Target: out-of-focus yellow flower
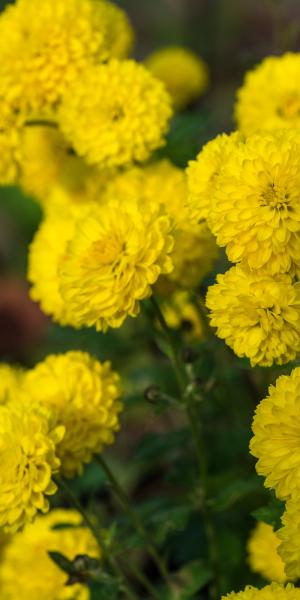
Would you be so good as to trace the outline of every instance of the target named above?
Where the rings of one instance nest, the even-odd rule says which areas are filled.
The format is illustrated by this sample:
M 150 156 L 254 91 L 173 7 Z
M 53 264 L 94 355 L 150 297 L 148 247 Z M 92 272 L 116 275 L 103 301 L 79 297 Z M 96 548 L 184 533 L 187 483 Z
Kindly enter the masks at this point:
M 275 581 L 279 583 L 284 583 L 287 579 L 284 569 L 285 567 L 284 563 L 278 553 L 278 547 L 280 543 L 280 539 L 272 526 L 260 521 L 252 532 L 247 544 L 248 556 L 248 560 L 251 570 L 260 574 L 261 576 L 270 581 Z
M 136 317 L 139 311 L 139 301 L 151 296 L 153 285 L 161 274 L 171 272 L 173 265 L 170 256 L 173 246 L 173 238 L 171 234 L 171 225 L 169 217 L 161 212 L 161 207 L 155 202 L 140 206 L 138 202 L 131 201 L 124 205 L 119 202 L 107 204 L 104 210 L 93 211 L 88 217 L 80 222 L 72 239 L 68 244 L 64 260 L 60 266 L 60 290 L 64 301 L 70 310 L 74 326 L 96 326 L 97 330 L 105 330 L 109 327 L 119 327 L 127 316 Z
M 247 73 L 243 85 L 238 91 L 235 109 L 235 115 L 238 127 L 244 134 L 249 135 L 262 129 L 267 130 L 272 130 L 280 128 L 300 128 L 300 92 L 298 83 L 300 76 L 300 53 L 289 52 L 281 56 L 274 56 L 268 57 L 252 70 Z
M 57 444 L 61 441 L 64 435 L 64 427 L 56 425 L 50 412 L 35 404 L 28 397 L 27 402 L 13 402 L 6 406 L 0 407 L 0 525 L 5 531 L 12 532 L 17 531 L 27 522 L 33 520 L 38 511 L 47 512 L 49 508 L 47 496 L 55 493 L 56 487 L 51 477 L 59 470 L 60 462 L 56 455 Z
M 277 531 L 278 537 L 281 541 L 278 551 L 285 564 L 285 570 L 288 578 L 292 580 L 300 578 L 300 549 L 299 544 L 300 526 L 299 495 L 295 498 L 288 501 L 286 505 L 286 509 L 281 519 L 283 527 Z
M 11 117 L 5 118 L 0 112 L 0 185 L 10 185 L 15 184 L 18 178 L 20 157 L 20 129 L 16 121 Z M 2 108 L 0 99 L 0 110 Z
M 196 307 L 191 300 L 187 291 L 183 290 L 179 290 L 172 295 L 160 305 L 165 319 L 169 327 L 173 329 L 182 329 L 184 337 L 189 341 L 200 340 L 205 337 L 202 321 Z
M 4 405 L 13 400 L 15 396 L 22 379 L 23 375 L 23 371 L 22 370 L 5 363 L 0 363 L 0 405 Z
M 294 283 L 288 274 L 273 276 L 260 271 L 252 271 L 241 265 L 236 265 L 224 274 L 218 275 L 216 284 L 208 288 L 206 304 L 210 311 L 210 317 L 211 325 L 217 328 L 217 335 L 227 343 L 239 357 L 245 356 L 249 358 L 252 365 L 270 366 L 274 363 L 283 364 L 295 359 L 296 355 L 300 350 L 300 283 Z
M 67 89 L 86 67 L 92 64 L 96 64 L 113 56 L 126 54 L 129 44 L 129 33 L 130 25 L 120 9 L 111 6 L 108 2 L 100 0 L 66 0 L 62 1 L 42 0 L 19 0 L 13 5 L 9 6 L 1 17 L 0 24 L 0 52 L 2 61 L 7 65 L 3 78 L 8 88 L 12 87 L 15 97 L 18 93 L 20 106 L 33 115 L 50 114 Z M 0 91 L 1 89 L 1 68 L 0 70 Z
M 251 269 L 266 268 L 271 274 L 288 272 L 292 269 L 298 270 L 300 265 L 300 247 L 299 243 L 300 221 L 299 191 L 300 185 L 300 141 L 297 131 L 283 130 L 279 131 L 256 134 L 248 138 L 244 144 L 237 145 L 231 156 L 227 161 L 218 180 L 218 184 L 213 195 L 208 223 L 220 246 L 225 246 L 229 260 L 233 262 L 246 261 Z
M 156 51 L 147 58 L 145 62 L 148 69 L 159 79 L 164 82 L 173 102 L 175 108 L 179 110 L 183 108 L 203 94 L 207 89 L 209 82 L 209 74 L 207 65 L 200 57 L 189 49 L 178 46 L 172 46 L 168 47 L 164 47 Z
M 300 368 L 295 368 L 289 376 L 281 376 L 277 379 L 276 384 L 269 387 L 269 396 L 260 402 L 256 410 L 252 426 L 254 436 L 250 443 L 250 451 L 258 460 L 256 466 L 257 473 L 265 477 L 265 487 L 275 489 L 277 497 L 284 500 L 298 494 L 300 490 L 300 453 L 297 442 L 300 429 L 299 421 L 300 409 Z
M 119 429 L 119 414 L 122 409 L 122 405 L 120 401 L 120 380 L 118 375 L 112 370 L 109 362 L 101 363 L 86 353 L 75 351 L 71 351 L 61 355 L 51 355 L 25 374 L 22 389 L 33 400 L 40 403 L 53 412 L 57 421 L 65 430 L 65 434 L 57 449 L 57 454 L 61 461 L 61 470 L 69 478 L 82 471 L 84 463 L 90 463 L 94 454 L 101 452 L 103 446 L 113 443 L 115 434 Z
M 82 526 L 80 514 L 73 510 L 56 509 L 44 516 L 39 516 L 34 523 L 27 525 L 23 531 L 17 533 L 5 547 L 0 566 L 0 577 L 1 593 L 3 600 L 13 599 L 36 600 L 89 600 L 90 594 L 88 587 L 82 584 L 66 585 L 67 575 L 50 558 L 48 552 L 53 551 L 60 552 L 70 560 L 74 560 L 77 555 L 87 555 L 93 558 L 101 558 L 101 553 L 89 529 Z
M 109 26 L 108 26 L 106 35 L 110 56 L 121 59 L 128 57 L 132 49 L 135 38 L 134 31 L 126 13 L 120 7 L 113 3 L 106 1 L 105 4 L 105 11 Z
M 164 144 L 164 138 L 172 112 L 169 97 L 162 83 L 154 78 L 144 67 L 131 60 L 122 61 L 112 60 L 108 64 L 89 67 L 75 80 L 69 86 L 60 110 L 60 122 L 63 132 L 78 154 L 86 159 L 88 163 L 106 167 L 125 165 L 135 161 L 145 161 L 153 150 Z
M 290 583 L 285 586 L 282 584 L 274 582 L 260 589 L 252 586 L 247 586 L 243 591 L 237 592 L 232 592 L 224 596 L 222 596 L 222 600 L 299 600 L 300 596 L 300 589 L 295 587 L 294 585 Z
M 186 204 L 192 220 L 196 222 L 209 219 L 211 202 L 218 180 L 221 171 L 224 165 L 235 149 L 237 145 L 243 142 L 243 138 L 240 133 L 236 132 L 229 135 L 223 133 L 206 144 L 198 155 L 195 160 L 189 162 L 187 169 L 188 193 Z

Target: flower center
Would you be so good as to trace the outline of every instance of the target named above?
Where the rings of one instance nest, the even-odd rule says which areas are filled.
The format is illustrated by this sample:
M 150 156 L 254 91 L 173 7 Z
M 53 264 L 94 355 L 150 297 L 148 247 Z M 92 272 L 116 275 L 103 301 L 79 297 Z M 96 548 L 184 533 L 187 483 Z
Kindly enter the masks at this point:
M 264 190 L 261 195 L 261 204 L 268 207 L 277 209 L 278 210 L 282 210 L 288 208 L 289 194 L 283 190 L 278 189 L 274 183 L 270 183 Z
M 98 265 L 108 265 L 114 263 L 117 258 L 119 258 L 121 251 L 122 253 L 123 245 L 118 239 L 109 237 L 110 238 L 100 240 L 93 243 L 90 249 L 89 257 L 92 262 Z
M 300 96 L 297 94 L 289 94 L 283 98 L 281 104 L 277 110 L 279 116 L 289 120 L 296 118 L 300 116 Z

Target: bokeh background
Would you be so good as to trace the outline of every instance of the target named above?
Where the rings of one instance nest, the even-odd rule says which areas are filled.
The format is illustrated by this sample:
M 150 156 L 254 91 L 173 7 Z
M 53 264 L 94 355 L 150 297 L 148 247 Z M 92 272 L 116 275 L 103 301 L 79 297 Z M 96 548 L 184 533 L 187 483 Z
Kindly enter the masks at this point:
M 187 561 L 206 556 L 205 538 L 200 518 L 185 502 L 185 497 L 195 478 L 188 430 L 181 416 L 169 410 L 158 410 L 145 399 L 144 390 L 153 383 L 171 392 L 174 386 L 173 376 L 158 343 L 149 332 L 147 320 L 144 316 L 126 323 L 121 329 L 103 335 L 91 330 L 76 331 L 54 325 L 29 299 L 26 281 L 27 249 L 41 218 L 39 206 L 15 188 L 1 188 L 0 193 L 0 360 L 30 366 L 51 352 L 61 352 L 71 349 L 88 350 L 103 359 L 110 359 L 123 376 L 126 400 L 126 411 L 120 436 L 110 458 L 140 511 L 146 518 L 176 568 Z M 211 82 L 208 92 L 195 104 L 175 118 L 163 153 L 181 167 L 194 157 L 204 143 L 219 133 L 234 129 L 233 113 L 234 97 L 246 71 L 267 55 L 300 50 L 300 3 L 296 0 L 129 0 L 119 3 L 129 14 L 136 32 L 135 58 L 142 60 L 151 52 L 162 46 L 172 44 L 187 46 L 202 56 L 209 65 Z M 200 349 L 203 353 L 196 367 L 200 380 L 217 380 L 205 409 L 205 436 L 209 453 L 210 481 L 218 530 L 223 592 L 261 581 L 247 570 L 245 545 L 249 532 L 255 523 L 251 513 L 268 502 L 269 498 L 255 474 L 254 463 L 248 452 L 251 419 L 256 402 L 265 395 L 268 386 L 283 369 L 250 369 L 247 362 L 239 361 L 215 339 L 213 353 L 205 343 Z M 117 522 L 129 544 L 145 560 L 138 544 L 118 514 L 115 503 L 108 492 L 101 472 L 91 464 L 82 479 L 72 483 L 83 502 L 93 503 L 103 514 L 103 520 Z M 154 578 L 153 565 L 145 563 L 145 567 Z M 0 9 L 4 8 L 6 1 L 0 0 Z

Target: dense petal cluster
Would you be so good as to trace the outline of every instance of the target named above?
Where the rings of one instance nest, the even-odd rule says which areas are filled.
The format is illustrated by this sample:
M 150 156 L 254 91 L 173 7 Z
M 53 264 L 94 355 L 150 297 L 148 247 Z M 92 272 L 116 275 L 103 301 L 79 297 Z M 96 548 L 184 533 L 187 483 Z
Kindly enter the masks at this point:
M 295 580 L 300 578 L 300 549 L 299 545 L 300 527 L 299 498 L 296 500 L 289 500 L 286 505 L 286 509 L 281 519 L 283 527 L 276 532 L 281 543 L 278 549 L 279 554 L 284 562 L 286 575 L 291 580 Z
M 251 269 L 258 269 L 264 267 L 272 274 L 298 269 L 300 264 L 300 247 L 299 243 L 300 219 L 299 191 L 300 187 L 300 143 L 298 133 L 282 131 L 256 134 L 248 138 L 244 144 L 240 144 L 227 162 L 218 181 L 210 211 L 209 223 L 212 231 L 216 236 L 218 245 L 226 247 L 228 258 L 233 262 L 246 261 Z
M 238 90 L 235 111 L 235 115 L 238 127 L 244 134 L 249 135 L 261 129 L 296 128 L 300 128 L 300 94 L 298 82 L 300 75 L 300 53 L 293 53 L 289 52 L 281 56 L 274 56 L 268 57 L 252 70 L 247 73 L 242 87 Z
M 282 375 L 277 379 L 276 384 L 269 387 L 269 394 L 257 407 L 252 427 L 254 435 L 250 443 L 250 451 L 258 460 L 256 466 L 257 474 L 265 476 L 265 486 L 274 489 L 278 498 L 285 500 L 300 492 L 300 453 L 298 441 L 300 434 L 300 368 L 295 368 L 289 376 Z
M 50 558 L 48 552 L 53 551 L 59 552 L 72 561 L 77 555 L 87 555 L 94 558 L 99 558 L 101 553 L 90 531 L 81 525 L 81 516 L 74 510 L 55 509 L 46 515 L 38 517 L 35 522 L 26 526 L 24 530 L 15 534 L 4 549 L 0 567 L 0 576 L 1 596 L 3 600 L 15 599 L 34 600 L 89 600 L 90 592 L 85 585 L 77 583 L 70 586 L 66 585 L 67 575 Z
M 217 275 L 217 283 L 208 288 L 206 303 L 210 311 L 210 317 L 211 325 L 217 328 L 217 333 L 220 338 L 224 339 L 239 357 L 245 356 L 250 359 L 252 366 L 259 364 L 263 366 L 270 366 L 274 363 L 283 364 L 295 358 L 300 349 L 300 283 L 294 283 L 288 274 L 271 276 L 263 271 L 252 271 L 241 265 L 236 265 L 224 274 Z
M 243 591 L 237 592 L 232 592 L 222 597 L 222 600 L 228 599 L 229 600 L 299 600 L 300 596 L 300 589 L 295 587 L 294 585 L 290 583 L 285 586 L 282 584 L 274 582 L 260 589 L 252 586 L 247 586 Z
M 65 434 L 57 448 L 57 454 L 61 462 L 61 470 L 66 476 L 70 477 L 82 471 L 83 464 L 91 461 L 93 454 L 101 452 L 103 446 L 113 443 L 115 434 L 119 429 L 119 414 L 122 408 L 120 400 L 120 383 L 119 376 L 113 371 L 109 362 L 101 363 L 88 354 L 77 351 L 71 351 L 61 355 L 51 355 L 25 374 L 22 389 L 31 399 L 52 411 L 58 424 L 64 427 Z
M 15 184 L 18 178 L 20 157 L 20 129 L 17 124 L 11 119 L 4 119 L 0 112 L 0 185 L 10 185 Z M 1 112 L 1 98 L 0 100 L 0 110 Z
M 104 210 L 95 211 L 80 222 L 72 239 L 68 244 L 65 258 L 60 269 L 60 291 L 72 314 L 73 324 L 79 326 L 95 326 L 99 330 L 106 330 L 108 326 L 119 327 L 128 315 L 135 317 L 139 311 L 139 301 L 151 295 L 151 287 L 161 274 L 171 272 L 173 265 L 170 256 L 173 246 L 173 238 L 171 234 L 171 225 L 169 217 L 161 212 L 160 207 L 155 203 L 141 206 L 135 202 L 128 202 L 124 206 L 119 203 L 107 205 Z
M 47 496 L 55 493 L 56 487 L 51 476 L 59 470 L 60 462 L 56 454 L 56 446 L 62 439 L 65 431 L 63 426 L 57 426 L 50 412 L 37 406 L 28 398 L 28 402 L 22 403 L 15 402 L 10 405 L 0 407 L 0 526 L 4 527 L 5 531 L 15 531 L 22 527 L 27 521 L 32 521 L 38 511 L 47 512 L 49 505 Z
M 59 113 L 62 131 L 80 156 L 84 157 L 88 163 L 109 167 L 125 165 L 135 161 L 145 161 L 152 151 L 162 145 L 172 111 L 169 97 L 162 83 L 154 78 L 144 67 L 131 60 L 111 60 L 107 64 L 90 67 L 77 79 L 70 84 L 66 93 Z
M 278 553 L 278 547 L 280 543 L 280 540 L 277 534 L 269 524 L 260 521 L 252 532 L 247 544 L 248 556 L 249 565 L 252 571 L 256 572 L 269 581 L 275 581 L 279 583 L 284 583 L 287 579 L 285 572 L 285 565 Z
M 208 68 L 206 64 L 200 57 L 190 50 L 186 48 L 178 46 L 167 46 L 156 51 L 147 58 L 145 63 L 149 70 L 159 79 L 163 81 L 172 99 L 175 108 L 180 110 L 196 99 L 206 91 L 209 81 L 209 77 Z
M 186 205 L 192 220 L 196 222 L 208 219 L 213 195 L 222 169 L 226 162 L 235 151 L 236 147 L 243 142 L 243 137 L 240 133 L 236 132 L 229 135 L 225 134 L 221 134 L 206 144 L 198 155 L 195 160 L 190 161 L 187 168 L 188 194 Z
M 121 42 L 121 46 L 116 38 L 125 27 L 125 35 L 127 39 L 129 26 L 127 19 L 117 7 L 112 8 L 106 0 L 67 0 L 60 2 L 49 0 L 18 0 L 15 4 L 8 7 L 0 21 L 0 50 L 1 60 L 5 62 L 10 72 L 6 79 L 8 87 L 18 88 L 14 95 L 19 97 L 20 104 L 28 112 L 35 114 L 45 114 L 55 108 L 67 88 L 89 64 L 95 64 L 114 56 L 114 51 L 118 56 L 127 50 L 128 42 Z

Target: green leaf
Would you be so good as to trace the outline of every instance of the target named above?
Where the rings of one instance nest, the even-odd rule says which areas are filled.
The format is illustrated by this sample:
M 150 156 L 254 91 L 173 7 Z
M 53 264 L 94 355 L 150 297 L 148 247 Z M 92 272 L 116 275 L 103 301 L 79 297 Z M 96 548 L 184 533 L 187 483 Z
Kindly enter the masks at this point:
M 184 566 L 173 578 L 172 590 L 164 590 L 161 596 L 162 600 L 190 600 L 195 597 L 196 592 L 197 593 L 210 582 L 213 576 L 211 569 L 200 560 L 195 560 Z
M 151 520 L 151 529 L 152 529 L 154 538 L 159 545 L 163 543 L 170 534 L 175 532 L 184 530 L 193 512 L 193 507 L 190 505 L 174 506 L 167 506 L 158 510 Z
M 248 495 L 254 492 L 261 487 L 259 479 L 256 476 L 248 478 L 247 480 L 242 479 L 238 479 L 224 486 L 214 498 L 209 499 L 209 504 L 211 508 L 214 512 L 221 512 L 231 507 L 238 502 L 244 499 Z
M 57 551 L 49 551 L 48 554 L 52 560 L 58 567 L 69 575 L 73 575 L 74 572 L 73 561 L 70 560 L 61 553 Z
M 284 511 L 285 506 L 284 502 L 279 500 L 274 496 L 270 498 L 270 499 L 268 504 L 256 510 L 251 513 L 254 518 L 259 521 L 262 521 L 272 526 L 276 531 L 281 525 L 281 517 Z

